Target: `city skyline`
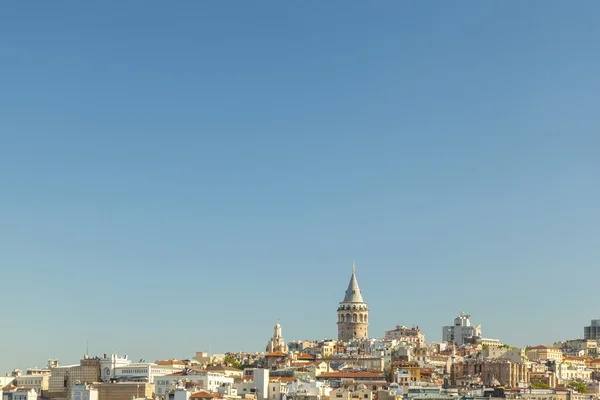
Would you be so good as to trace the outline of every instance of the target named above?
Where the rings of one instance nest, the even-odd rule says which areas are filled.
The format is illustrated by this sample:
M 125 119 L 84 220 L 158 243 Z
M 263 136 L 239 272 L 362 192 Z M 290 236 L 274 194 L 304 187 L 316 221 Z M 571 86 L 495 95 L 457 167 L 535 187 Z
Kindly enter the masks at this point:
M 346 286 L 353 259 L 369 309 L 369 336 L 378 336 L 399 324 L 420 326 L 429 341 L 441 339 L 441 331 L 461 310 L 470 313 L 485 335 L 519 347 L 583 336 L 583 326 L 596 317 L 600 294 L 581 285 L 582 277 L 593 282 L 598 275 L 600 224 L 600 169 L 598 123 L 600 52 L 599 2 L 465 2 L 461 4 L 388 1 L 364 4 L 335 1 L 313 5 L 270 2 L 236 4 L 184 2 L 167 8 L 162 2 L 133 0 L 124 4 L 42 3 L 32 7 L 18 1 L 1 5 L 2 55 L 0 66 L 0 263 L 4 277 L 1 297 L 9 323 L 0 371 L 42 363 L 48 353 L 66 362 L 78 360 L 89 341 L 90 352 L 101 355 L 114 349 L 138 358 L 184 357 L 194 351 L 261 350 L 270 336 L 274 321 L 280 316 L 286 340 L 337 337 L 336 312 Z
M 170 351 L 168 345 L 154 353 L 162 355 L 154 358 L 141 354 L 132 354 L 127 352 L 127 349 L 113 347 L 112 354 L 127 355 L 130 359 L 135 360 L 153 361 L 161 359 L 169 359 L 173 358 L 182 360 L 192 358 L 194 353 L 198 351 L 206 351 L 210 354 L 220 354 L 228 352 L 247 351 L 253 353 L 265 353 L 259 343 L 254 344 L 249 348 L 241 348 L 236 346 L 236 342 L 231 342 L 234 344 L 227 348 L 223 348 L 213 349 L 212 344 L 208 343 L 208 349 L 204 348 L 191 350 L 186 354 L 175 357 Z M 47 360 L 57 360 L 64 364 L 76 364 L 78 360 L 86 356 L 99 356 L 102 354 L 111 354 L 111 352 L 107 349 L 95 351 L 93 343 L 91 352 L 90 349 L 90 344 L 88 340 L 85 341 L 85 351 L 64 363 L 60 356 L 53 356 L 51 352 Z M 442 333 L 443 324 L 439 326 L 439 338 L 430 336 L 427 332 L 421 329 L 424 327 L 418 323 L 406 324 L 399 321 L 397 324 L 389 325 L 384 331 L 368 336 L 372 338 L 381 338 L 385 337 L 385 331 L 392 329 L 399 325 L 418 326 L 423 332 L 428 343 L 435 342 L 443 342 Z M 356 285 L 355 268 L 355 263 L 352 262 L 351 276 L 350 283 L 341 297 L 341 303 L 355 300 L 349 300 L 349 296 L 353 296 L 347 292 Z M 322 337 L 305 337 L 290 339 L 286 339 L 284 343 L 288 343 L 300 340 L 329 340 L 327 339 L 339 340 L 334 336 L 324 336 Z M 520 347 L 543 344 L 550 345 L 553 342 L 532 342 L 525 345 L 520 343 L 510 343 L 510 345 L 517 345 Z M 477 325 L 484 325 L 484 330 L 483 337 L 490 339 L 498 339 L 498 337 L 485 334 L 485 325 L 475 317 L 473 322 Z M 43 367 L 44 364 L 35 363 L 27 366 L 21 365 L 11 367 L 23 369 Z M 360 298 L 357 300 L 363 301 L 363 291 L 360 290 Z M 281 322 L 281 318 L 277 316 L 276 323 L 278 326 Z M 552 341 L 566 340 L 568 338 L 559 338 Z M 581 327 L 582 334 L 580 335 L 583 339 L 583 324 Z M 73 348 L 67 351 L 73 355 Z M 464 316 L 464 311 L 460 311 L 460 316 Z M 336 319 L 332 319 L 332 325 L 336 323 Z M 569 338 L 581 338 L 576 335 Z M 283 339 L 287 337 L 284 330 Z M 447 322 L 451 322 L 453 318 L 449 318 Z M 285 325 L 281 323 L 281 327 L 285 329 Z

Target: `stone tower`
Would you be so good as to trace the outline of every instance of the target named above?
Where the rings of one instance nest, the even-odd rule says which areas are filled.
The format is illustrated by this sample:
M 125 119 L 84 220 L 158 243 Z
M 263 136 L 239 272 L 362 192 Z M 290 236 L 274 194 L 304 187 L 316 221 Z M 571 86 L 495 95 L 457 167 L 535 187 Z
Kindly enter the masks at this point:
M 352 269 L 352 275 L 347 289 L 343 301 L 339 303 L 338 311 L 338 340 L 347 342 L 353 339 L 368 338 L 368 315 L 369 311 L 366 304 L 363 299 L 355 274 L 355 267 L 353 262 Z
M 280 352 L 287 353 L 289 347 L 285 343 L 284 339 L 282 336 L 281 326 L 278 318 L 276 325 L 275 325 L 274 329 L 274 334 L 268 343 L 266 350 L 267 353 L 274 352 Z

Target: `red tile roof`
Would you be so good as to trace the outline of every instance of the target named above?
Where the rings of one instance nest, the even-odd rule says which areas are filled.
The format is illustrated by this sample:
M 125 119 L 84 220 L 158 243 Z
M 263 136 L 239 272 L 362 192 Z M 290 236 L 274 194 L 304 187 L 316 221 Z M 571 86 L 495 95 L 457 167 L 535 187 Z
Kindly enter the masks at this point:
M 277 352 L 272 352 L 265 355 L 265 357 L 285 357 L 286 355 L 286 354 L 280 351 L 275 351 Z
M 271 382 L 272 381 L 287 382 L 292 382 L 296 380 L 298 378 L 292 377 L 270 377 Z
M 204 391 L 198 391 L 200 392 L 196 392 L 190 395 L 190 398 L 206 399 L 223 398 L 218 395 L 213 393 L 212 393 Z
M 172 360 L 166 360 L 156 361 L 155 364 L 160 365 L 170 365 L 172 366 L 177 365 L 184 366 L 185 364 L 184 362 L 179 360 L 174 359 Z
M 317 376 L 320 378 L 370 378 L 385 379 L 385 375 L 381 374 L 369 372 L 327 372 Z

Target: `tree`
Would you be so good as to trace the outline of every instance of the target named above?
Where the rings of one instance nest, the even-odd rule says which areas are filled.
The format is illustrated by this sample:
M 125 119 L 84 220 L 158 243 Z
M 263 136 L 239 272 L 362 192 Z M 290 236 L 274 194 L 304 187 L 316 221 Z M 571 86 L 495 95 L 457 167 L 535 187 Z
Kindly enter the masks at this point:
M 388 382 L 393 382 L 394 380 L 394 370 L 391 366 L 387 366 L 385 370 L 385 377 Z
M 587 393 L 586 392 L 586 385 L 582 382 L 573 381 L 575 382 L 569 382 L 568 386 L 575 390 L 581 394 Z
M 536 381 L 531 384 L 532 389 L 550 389 L 550 387 L 547 383 L 539 381 Z
M 224 359 L 224 364 L 227 365 L 228 365 L 234 368 L 240 369 L 242 368 L 242 364 L 236 360 L 236 359 L 231 356 L 226 356 Z

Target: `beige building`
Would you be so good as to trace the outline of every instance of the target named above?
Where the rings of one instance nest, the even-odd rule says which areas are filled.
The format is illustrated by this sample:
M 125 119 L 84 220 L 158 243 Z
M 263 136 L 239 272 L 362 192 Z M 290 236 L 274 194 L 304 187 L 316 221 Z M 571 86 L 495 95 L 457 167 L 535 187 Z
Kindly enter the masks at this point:
M 425 346 L 425 336 L 420 330 L 418 326 L 411 328 L 401 325 L 397 325 L 395 329 L 386 331 L 385 334 L 385 339 L 390 340 L 396 339 L 401 342 L 405 342 L 417 345 L 418 347 Z
M 24 375 L 17 375 L 14 379 L 13 384 L 21 388 L 24 388 L 29 390 L 31 389 L 35 390 L 38 396 L 46 396 L 48 391 L 49 386 L 50 370 L 48 369 L 39 369 L 28 369 Z
M 325 340 L 327 341 L 322 341 L 317 344 L 316 349 L 316 354 L 318 354 L 322 356 L 323 357 L 328 357 L 332 356 L 335 352 L 337 342 L 332 340 Z
M 356 369 L 363 369 L 369 371 L 381 372 L 384 371 L 385 365 L 385 357 L 369 357 L 362 356 L 358 357 L 333 357 L 326 359 L 321 360 L 326 363 L 331 371 L 331 363 L 338 364 L 342 363 L 347 365 L 348 367 Z
M 374 392 L 368 388 L 365 384 L 360 384 L 357 389 L 350 389 L 342 387 L 336 388 L 331 391 L 329 396 L 330 400 L 357 400 L 355 399 L 364 400 L 374 400 Z
M 549 389 L 517 389 L 513 390 L 509 390 L 505 392 L 505 398 L 508 399 L 531 400 L 575 400 L 571 395 L 569 391 L 565 390 L 562 391 Z
M 532 347 L 526 349 L 526 354 L 528 359 L 534 361 L 554 361 L 558 363 L 561 363 L 563 359 L 563 353 L 561 349 L 556 347 L 540 345 Z
M 91 385 L 98 390 L 98 400 L 130 400 L 133 398 L 153 398 L 154 392 L 154 384 L 142 382 L 122 382 L 120 383 L 102 383 Z
M 205 369 L 206 371 L 214 373 L 223 375 L 227 377 L 240 378 L 240 380 L 243 376 L 243 370 L 228 366 L 220 365 L 218 366 L 210 366 Z
M 499 358 L 503 359 L 507 359 L 516 363 L 521 362 L 525 363 L 529 361 L 527 357 L 525 349 L 516 348 L 496 347 L 489 347 L 482 350 L 481 354 L 484 359 L 495 359 Z
M 494 360 L 487 360 L 482 363 L 481 370 L 481 379 L 483 383 L 489 385 L 491 381 L 496 380 L 503 386 L 510 387 L 516 387 L 521 383 L 529 382 L 530 376 L 527 364 L 523 363 L 515 363 L 509 360 L 496 359 Z
M 86 356 L 81 360 L 79 365 L 63 366 L 58 366 L 51 368 L 51 372 L 49 380 L 48 393 L 50 398 L 56 400 L 71 400 L 71 387 L 75 384 L 80 384 L 91 383 L 100 381 L 100 362 L 99 358 L 89 358 Z
M 555 373 L 551 371 L 540 371 L 536 372 L 531 370 L 530 375 L 530 382 L 532 385 L 536 383 L 541 383 L 547 385 L 551 388 L 556 388 L 557 381 Z
M 574 340 L 568 340 L 564 342 L 559 342 L 555 343 L 555 347 L 561 347 L 563 350 L 563 354 L 567 355 L 576 356 L 581 356 L 596 357 L 598 354 L 598 343 L 596 340 L 582 339 L 576 339 Z
M 369 311 L 363 297 L 356 278 L 354 263 L 352 264 L 352 273 L 350 281 L 343 300 L 339 305 L 337 310 L 338 318 L 338 340 L 348 342 L 354 339 L 368 338 L 368 319 Z

